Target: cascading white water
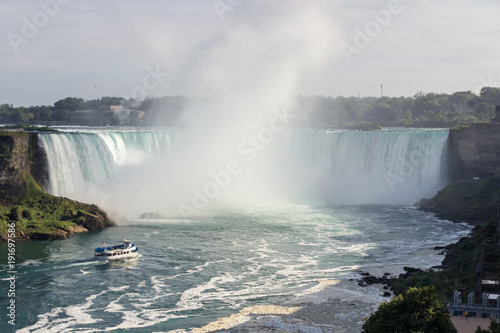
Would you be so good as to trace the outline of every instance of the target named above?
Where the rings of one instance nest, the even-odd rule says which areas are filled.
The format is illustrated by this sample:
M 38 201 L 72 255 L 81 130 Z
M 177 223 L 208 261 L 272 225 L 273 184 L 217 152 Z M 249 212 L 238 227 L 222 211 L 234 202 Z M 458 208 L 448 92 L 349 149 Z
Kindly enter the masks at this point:
M 89 131 L 87 132 L 71 132 L 52 134 L 40 134 L 41 143 L 47 155 L 49 172 L 48 189 L 51 194 L 78 199 L 85 198 L 84 193 L 89 190 L 89 186 L 97 185 L 113 177 L 120 166 L 140 164 L 145 160 L 152 157 L 161 157 L 169 154 L 171 150 L 173 132 L 145 131 Z
M 434 195 L 446 183 L 446 147 L 448 134 L 448 130 L 408 130 L 392 130 L 360 132 L 348 131 L 304 131 L 299 135 L 294 136 L 294 145 L 296 153 L 291 164 L 296 173 L 303 173 L 299 177 L 302 181 L 301 187 L 308 190 L 308 195 L 330 202 L 349 204 L 376 203 L 393 204 L 403 204 L 414 203 L 422 198 Z
M 278 188 L 285 197 L 277 199 L 317 200 L 342 204 L 412 204 L 424 197 L 433 196 L 445 184 L 447 130 L 389 130 L 365 132 L 313 130 L 295 130 L 281 136 L 266 148 L 266 152 L 257 156 L 256 161 L 246 165 L 241 164 L 243 172 L 231 181 L 231 186 L 225 189 L 226 196 L 236 200 L 243 198 L 242 193 L 259 197 Z M 190 199 L 176 199 L 192 197 L 193 185 L 203 189 L 204 183 L 193 184 L 193 173 L 188 173 L 193 161 L 192 155 L 189 163 L 165 164 L 166 160 L 179 160 L 180 154 L 171 154 L 176 150 L 185 150 L 191 155 L 202 152 L 202 148 L 191 150 L 179 148 L 196 145 L 185 141 L 181 131 L 131 131 L 90 130 L 85 132 L 68 132 L 53 134 L 39 134 L 47 155 L 49 168 L 49 191 L 53 194 L 105 205 L 106 209 L 122 210 L 132 205 L 139 206 L 132 214 L 148 211 L 160 211 L 170 204 L 167 210 L 175 215 L 180 203 Z M 103 194 L 114 197 L 116 202 L 107 205 L 102 201 Z M 211 171 L 200 168 L 196 170 L 206 176 Z M 115 203 L 120 201 L 121 207 L 112 207 Z M 203 164 L 203 158 L 199 157 L 199 164 Z M 128 173 L 122 171 L 133 167 Z

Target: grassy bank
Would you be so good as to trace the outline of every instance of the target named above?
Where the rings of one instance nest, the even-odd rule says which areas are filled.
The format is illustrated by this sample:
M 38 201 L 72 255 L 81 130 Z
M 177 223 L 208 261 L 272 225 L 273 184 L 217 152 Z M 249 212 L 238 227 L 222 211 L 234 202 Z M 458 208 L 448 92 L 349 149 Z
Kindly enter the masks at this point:
M 4 195 L 0 201 L 0 234 L 5 240 L 9 226 L 15 223 L 15 230 L 17 238 L 24 239 L 63 239 L 68 237 L 77 232 L 81 232 L 91 230 L 98 230 L 108 226 L 112 225 L 106 214 L 95 205 L 89 205 L 65 198 L 53 196 L 44 192 L 30 176 L 26 182 L 26 193 L 24 197 L 19 197 Z
M 105 213 L 96 206 L 85 204 L 65 198 L 53 196 L 43 191 L 33 177 L 44 179 L 45 160 L 38 144 L 38 137 L 36 133 L 28 134 L 25 128 L 11 128 L 0 131 L 0 238 L 4 239 L 15 234 L 16 239 L 61 239 L 66 238 L 77 232 L 102 229 L 112 224 Z

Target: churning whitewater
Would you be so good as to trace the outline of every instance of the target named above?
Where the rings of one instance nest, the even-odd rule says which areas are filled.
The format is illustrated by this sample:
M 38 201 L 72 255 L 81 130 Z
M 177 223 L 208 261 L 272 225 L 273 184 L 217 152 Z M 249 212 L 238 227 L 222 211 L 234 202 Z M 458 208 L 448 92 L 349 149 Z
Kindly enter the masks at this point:
M 178 209 L 180 203 L 188 204 L 195 188 L 203 195 L 204 186 L 219 169 L 192 168 L 183 162 L 183 133 L 179 130 L 163 130 L 159 131 L 66 129 L 64 133 L 40 134 L 42 145 L 47 155 L 51 193 L 89 201 L 126 214 L 128 220 L 101 232 L 80 234 L 64 241 L 19 243 L 18 248 L 19 332 L 117 332 L 125 329 L 132 332 L 207 332 L 223 329 L 246 331 L 231 325 L 239 323 L 249 324 L 255 313 L 263 312 L 275 315 L 264 319 L 263 326 L 287 331 L 334 332 L 339 331 L 358 332 L 362 321 L 383 299 L 380 287 L 361 287 L 351 280 L 364 270 L 379 276 L 385 273 L 399 274 L 404 266 L 427 267 L 439 264 L 442 257 L 432 249 L 455 241 L 469 232 L 469 226 L 440 220 L 410 205 L 422 197 L 433 195 L 446 178 L 446 130 L 399 130 L 368 132 L 301 130 L 289 131 L 259 153 L 254 163 L 245 163 L 245 156 L 233 155 L 229 160 L 237 160 L 242 170 L 199 214 L 184 217 Z M 297 299 L 322 300 L 310 293 L 328 285 L 328 297 L 335 300 L 330 316 L 331 326 L 322 327 L 303 321 L 299 324 L 286 322 L 286 313 L 294 312 L 294 318 L 301 318 L 302 314 Z M 141 250 L 141 258 L 121 262 L 95 262 L 91 260 L 94 248 L 106 241 L 111 243 L 130 238 Z M 206 173 L 185 189 L 180 184 L 184 179 L 183 169 L 193 178 L 200 170 Z M 140 219 L 141 212 L 159 212 L 155 219 Z M 274 186 L 286 191 L 273 193 L 272 200 L 265 202 Z M 169 205 L 173 192 L 184 197 Z M 241 191 L 253 183 L 256 189 Z
M 64 241 L 18 243 L 20 253 L 17 285 L 19 296 L 18 328 L 25 327 L 19 332 L 118 332 L 126 328 L 131 332 L 197 332 L 193 328 L 202 327 L 253 306 L 289 306 L 298 296 L 303 297 L 316 287 L 338 279 L 329 292 L 329 298 L 338 299 L 336 310 L 331 314 L 336 326 L 346 328 L 347 332 L 358 332 L 362 321 L 383 299 L 380 287 L 360 287 L 350 278 L 357 278 L 362 270 L 380 276 L 386 273 L 399 274 L 404 266 L 431 267 L 442 259 L 433 248 L 456 241 L 470 230 L 468 226 L 439 220 L 428 214 L 406 206 L 351 205 L 347 206 L 282 204 L 269 206 L 231 206 L 215 214 L 187 219 L 132 220 L 125 225 L 107 229 L 97 233 L 80 234 Z M 127 237 L 141 249 L 141 257 L 129 261 L 104 263 L 92 261 L 93 249 L 104 241 L 120 240 Z M 270 325 L 279 328 L 284 322 L 275 320 Z M 316 330 L 312 332 L 335 332 L 339 330 Z M 212 331 L 222 328 L 212 325 Z

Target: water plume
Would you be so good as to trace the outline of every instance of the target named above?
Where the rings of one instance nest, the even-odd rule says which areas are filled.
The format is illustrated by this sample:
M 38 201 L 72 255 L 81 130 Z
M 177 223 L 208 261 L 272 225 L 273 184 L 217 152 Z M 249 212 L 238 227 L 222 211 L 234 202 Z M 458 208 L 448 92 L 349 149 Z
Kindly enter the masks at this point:
M 44 134 L 42 139 L 49 156 L 52 193 L 98 204 L 109 211 L 135 218 L 146 212 L 169 217 L 188 217 L 199 214 L 210 214 L 233 203 L 268 203 L 276 201 L 309 200 L 348 204 L 371 203 L 398 203 L 413 204 L 422 197 L 432 195 L 445 179 L 444 157 L 447 131 L 338 132 L 291 129 L 297 119 L 294 103 L 300 81 L 318 71 L 325 62 L 335 60 L 330 51 L 335 39 L 335 33 L 331 23 L 317 3 L 285 6 L 248 21 L 234 21 L 198 44 L 179 72 L 170 75 L 190 98 L 180 121 L 186 125 L 181 129 L 131 130 L 90 130 L 86 133 Z
M 210 206 L 214 207 L 219 202 L 247 200 L 253 198 L 265 199 L 266 195 L 276 191 L 272 179 L 275 157 L 268 153 L 255 149 L 259 156 L 249 161 L 242 153 L 246 141 L 254 139 L 284 108 L 288 107 L 298 93 L 297 87 L 300 80 L 320 69 L 322 64 L 333 59 L 332 51 L 336 35 L 330 21 L 317 2 L 288 4 L 277 8 L 270 7 L 259 16 L 246 15 L 245 11 L 256 9 L 249 6 L 240 6 L 231 22 L 221 22 L 220 28 L 211 35 L 203 37 L 190 52 L 185 63 L 179 66 L 179 70 L 172 70 L 172 79 L 191 100 L 180 120 L 187 126 L 178 135 L 175 151 L 165 157 L 144 160 L 138 165 L 120 165 L 112 177 L 86 193 L 100 196 L 81 199 L 126 211 L 127 216 L 135 216 L 142 211 L 160 211 L 164 214 L 179 214 L 179 206 L 185 204 L 192 207 L 197 192 L 214 182 L 214 175 L 221 174 L 219 181 L 228 185 L 211 194 Z M 279 133 L 266 132 L 265 147 L 272 145 Z M 232 161 L 235 171 L 227 182 L 222 174 Z M 247 151 L 253 147 L 249 141 Z M 198 209 L 193 209 L 198 213 L 206 209 Z M 258 148 L 264 145 L 261 141 Z

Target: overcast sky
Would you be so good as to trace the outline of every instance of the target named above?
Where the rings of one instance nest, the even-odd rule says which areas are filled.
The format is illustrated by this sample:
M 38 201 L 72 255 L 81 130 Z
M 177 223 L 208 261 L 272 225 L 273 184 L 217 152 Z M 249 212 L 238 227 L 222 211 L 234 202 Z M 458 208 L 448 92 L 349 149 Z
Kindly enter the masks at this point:
M 79 0 L 0 0 L 0 103 L 10 103 L 16 106 L 49 105 L 64 97 L 99 98 L 106 95 L 132 97 L 178 95 L 210 97 L 214 95 L 239 94 L 244 100 L 246 91 L 252 91 L 255 99 L 262 91 L 279 94 L 285 85 L 284 94 L 343 96 L 380 96 L 382 83 L 385 96 L 410 96 L 418 91 L 444 93 L 468 90 L 476 92 L 483 86 L 500 86 L 500 5 L 498 0 L 403 0 L 399 1 L 359 0 L 322 1 L 316 0 Z

